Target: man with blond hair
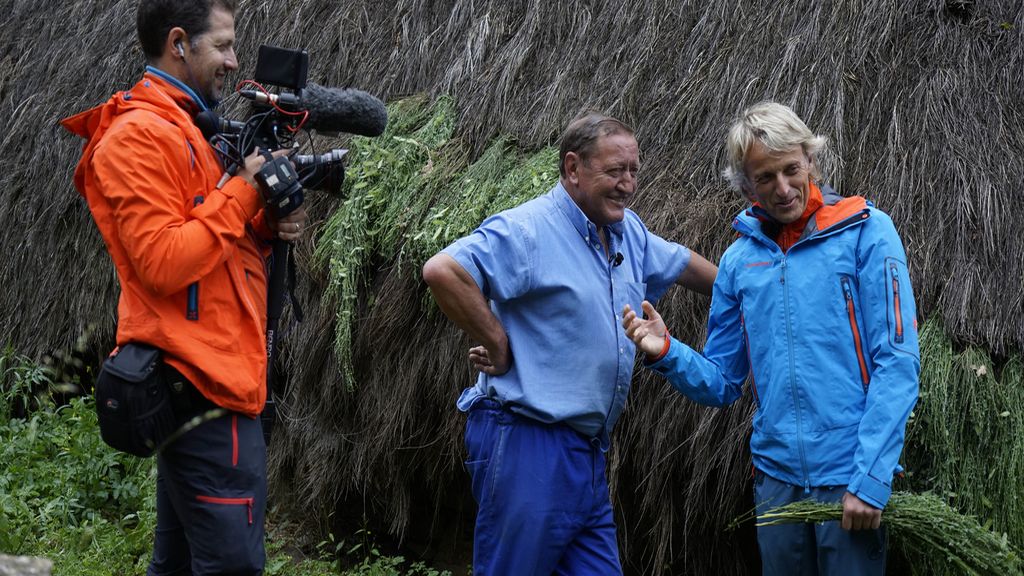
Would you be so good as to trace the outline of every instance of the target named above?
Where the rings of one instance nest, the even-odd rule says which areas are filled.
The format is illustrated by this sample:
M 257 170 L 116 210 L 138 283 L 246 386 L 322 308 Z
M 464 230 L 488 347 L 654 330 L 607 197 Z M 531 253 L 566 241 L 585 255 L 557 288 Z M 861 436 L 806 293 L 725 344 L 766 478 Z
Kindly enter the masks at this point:
M 826 151 L 826 138 L 814 134 L 788 106 L 766 101 L 745 110 L 728 131 L 726 178 L 753 203 L 732 221 L 738 237 L 723 255 L 714 288 L 703 355 L 669 336 L 662 318 L 648 301 L 642 304 L 645 320 L 627 306 L 622 322 L 629 336 L 647 355 L 646 366 L 664 375 L 682 393 L 702 405 L 723 406 L 735 402 L 748 375 L 756 410 L 751 441 L 757 513 L 805 498 L 843 504 L 842 521 L 757 528 L 764 575 L 818 574 L 883 575 L 885 566 L 885 533 L 879 526 L 903 445 L 906 422 L 917 398 L 919 363 L 916 312 L 903 246 L 890 218 L 860 196 L 844 198 L 820 182 L 819 160 Z

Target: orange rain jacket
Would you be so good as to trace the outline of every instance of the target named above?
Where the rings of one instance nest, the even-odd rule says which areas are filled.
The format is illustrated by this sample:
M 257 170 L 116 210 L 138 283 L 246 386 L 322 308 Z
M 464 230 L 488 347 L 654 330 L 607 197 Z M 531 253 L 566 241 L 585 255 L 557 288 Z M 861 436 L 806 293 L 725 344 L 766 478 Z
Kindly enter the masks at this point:
M 163 349 L 166 362 L 186 376 L 203 395 L 221 407 L 255 417 L 262 410 L 266 397 L 266 356 L 265 343 L 267 280 L 263 239 L 272 235 L 263 222 L 260 193 L 240 177 L 232 177 L 218 187 L 224 172 L 212 149 L 192 122 L 196 105 L 190 96 L 157 74 L 149 72 L 130 90 L 116 93 L 106 103 L 61 121 L 65 128 L 87 140 L 73 181 L 86 200 L 115 265 L 121 289 L 118 307 L 117 345 L 140 341 Z

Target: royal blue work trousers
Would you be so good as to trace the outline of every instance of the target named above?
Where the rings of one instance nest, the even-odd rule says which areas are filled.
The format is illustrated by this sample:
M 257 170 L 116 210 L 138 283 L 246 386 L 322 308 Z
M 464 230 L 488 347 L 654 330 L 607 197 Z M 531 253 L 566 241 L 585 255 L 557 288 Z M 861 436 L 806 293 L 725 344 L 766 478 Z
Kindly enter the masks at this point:
M 884 529 L 848 531 L 843 529 L 836 520 L 822 523 L 798 523 L 761 527 L 756 528 L 764 576 L 880 576 L 884 574 L 886 561 L 886 535 Z M 755 476 L 754 490 L 757 514 L 800 500 L 812 500 L 828 503 L 840 503 L 846 491 L 846 486 L 805 488 L 780 481 L 758 471 Z
M 198 576 L 227 575 L 248 576 L 261 574 L 265 563 L 264 540 L 264 515 L 266 499 L 266 451 L 259 418 L 251 418 L 228 411 L 223 415 L 202 423 L 165 447 L 158 455 L 157 500 L 157 521 L 154 550 L 146 576 Z M 195 412 L 201 413 L 216 407 L 208 404 Z
M 465 434 L 469 457 L 466 464 L 472 480 L 472 490 L 478 506 L 474 543 L 473 575 L 478 576 L 614 575 L 621 574 L 615 527 L 605 471 L 605 458 L 596 441 L 586 438 L 566 425 L 541 423 L 503 409 L 494 400 L 482 399 L 470 409 Z

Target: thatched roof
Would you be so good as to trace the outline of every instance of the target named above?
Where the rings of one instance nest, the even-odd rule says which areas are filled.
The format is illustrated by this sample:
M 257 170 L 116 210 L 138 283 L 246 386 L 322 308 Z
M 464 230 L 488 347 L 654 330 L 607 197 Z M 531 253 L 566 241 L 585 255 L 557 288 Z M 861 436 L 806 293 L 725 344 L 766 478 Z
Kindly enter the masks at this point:
M 391 102 L 414 94 L 455 98 L 452 154 L 472 163 L 500 136 L 524 154 L 551 145 L 566 122 L 584 107 L 603 109 L 636 127 L 645 163 L 634 207 L 653 230 L 717 260 L 731 238 L 727 221 L 743 205 L 719 177 L 725 124 L 743 107 L 766 97 L 791 104 L 812 128 L 831 137 L 836 157 L 831 181 L 843 194 L 862 193 L 893 217 L 906 245 L 921 317 L 940 320 L 957 343 L 977 343 L 1002 356 L 1024 349 L 1024 243 L 1014 227 L 1024 214 L 1017 196 L 1024 187 L 1024 97 L 1022 91 L 1024 13 L 1018 0 L 927 0 L 919 2 L 587 2 L 354 2 L 242 0 L 238 30 L 244 77 L 252 68 L 256 43 L 303 46 L 311 53 L 310 79 L 326 85 L 361 87 Z M 397 534 L 425 527 L 444 534 L 466 495 L 455 395 L 472 379 L 464 358 L 467 341 L 425 302 L 416 262 L 396 259 L 400 246 L 365 261 L 349 349 L 356 382 L 345 382 L 334 348 L 340 306 L 323 263 L 311 256 L 328 237 L 300 245 L 307 320 L 287 333 L 283 361 L 290 380 L 288 420 L 271 450 L 276 494 L 323 516 L 341 500 L 364 501 L 374 522 Z M 113 269 L 82 202 L 69 183 L 81 144 L 58 128 L 56 121 L 130 85 L 143 69 L 133 30 L 134 0 L 52 3 L 44 11 L 22 1 L 0 0 L 0 117 L 6 118 L 0 184 L 2 333 L 17 350 L 34 356 L 69 348 L 85 333 L 87 354 L 103 354 L 112 344 L 117 289 Z M 611 480 L 621 513 L 626 560 L 633 569 L 649 573 L 675 562 L 675 571 L 740 573 L 748 563 L 726 548 L 738 537 L 717 531 L 745 506 L 747 404 L 719 412 L 696 408 L 651 378 L 639 378 L 611 454 Z M 675 333 L 699 343 L 708 301 L 676 290 L 663 301 Z M 318 199 L 313 213 L 323 221 L 340 206 L 336 200 Z

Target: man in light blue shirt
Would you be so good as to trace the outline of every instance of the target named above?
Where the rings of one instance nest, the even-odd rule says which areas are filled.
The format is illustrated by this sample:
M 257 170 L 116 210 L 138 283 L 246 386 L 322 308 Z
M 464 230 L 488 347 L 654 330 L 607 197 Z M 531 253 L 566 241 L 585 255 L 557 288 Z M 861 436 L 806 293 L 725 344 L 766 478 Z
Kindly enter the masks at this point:
M 593 112 L 573 121 L 562 136 L 559 181 L 547 194 L 484 220 L 480 227 L 430 259 L 423 268 L 424 277 L 443 312 L 481 345 L 470 349 L 470 361 L 481 371 L 476 385 L 464 390 L 457 407 L 468 414 L 466 438 L 474 496 L 479 504 L 474 545 L 474 574 L 621 574 L 604 462 L 610 432 L 623 408 L 631 380 L 635 347 L 619 325 L 622 307 L 659 298 L 674 282 L 708 295 L 718 269 L 701 256 L 650 233 L 635 213 L 625 208 L 635 192 L 640 153 L 632 129 L 617 120 Z

